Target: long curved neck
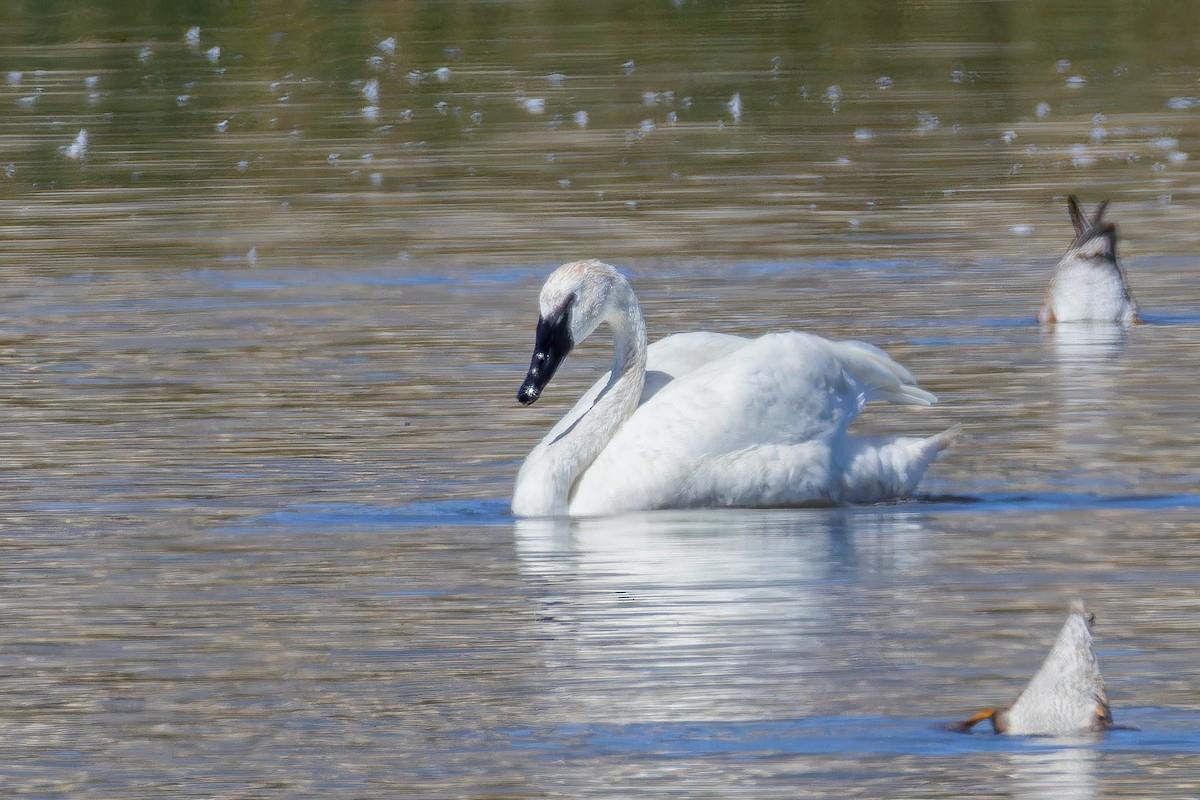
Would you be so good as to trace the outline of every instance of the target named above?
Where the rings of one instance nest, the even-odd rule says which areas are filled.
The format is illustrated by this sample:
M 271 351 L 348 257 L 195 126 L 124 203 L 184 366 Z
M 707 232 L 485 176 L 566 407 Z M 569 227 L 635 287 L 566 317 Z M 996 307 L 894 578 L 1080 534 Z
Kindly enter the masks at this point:
M 609 312 L 605 317 L 614 337 L 614 360 L 609 379 L 589 407 L 571 421 L 564 419 L 544 438 L 529 456 L 519 472 L 513 498 L 513 512 L 519 516 L 557 516 L 567 514 L 572 489 L 577 480 L 603 450 L 638 407 L 645 381 L 647 342 L 645 322 L 635 296 L 626 282 L 622 280 L 614 286 Z
M 614 293 L 612 309 L 606 319 L 612 331 L 614 340 L 614 361 L 607 389 L 623 379 L 636 383 L 636 393 L 633 405 L 628 409 L 625 419 L 635 410 L 644 384 L 648 343 L 645 322 L 639 305 L 630 287 L 623 280 L 620 285 L 623 291 Z

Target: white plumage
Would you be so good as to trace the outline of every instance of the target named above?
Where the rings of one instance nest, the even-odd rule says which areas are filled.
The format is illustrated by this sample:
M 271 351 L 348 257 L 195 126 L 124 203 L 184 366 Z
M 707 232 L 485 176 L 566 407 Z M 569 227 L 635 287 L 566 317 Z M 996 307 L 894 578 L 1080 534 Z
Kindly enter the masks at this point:
M 1112 729 L 1114 725 L 1091 634 L 1092 618 L 1081 601 L 1074 601 L 1070 613 L 1046 659 L 1013 703 L 1004 709 L 988 709 L 961 723 L 956 723 L 950 728 L 965 732 L 982 720 L 991 720 L 995 733 L 1018 735 L 1059 735 Z
M 1076 603 L 1046 659 L 1016 700 L 1002 714 L 1001 722 L 1007 732 L 1015 734 L 1050 734 L 1102 729 L 1112 726 L 1110 710 L 1094 647 L 1091 631 L 1091 618 L 1081 603 Z
M 675 334 L 647 347 L 644 321 L 630 285 L 614 268 L 597 260 L 564 264 L 549 277 L 541 292 L 537 343 L 529 375 L 518 396 L 524 404 L 535 401 L 566 353 L 605 321 L 614 332 L 615 367 L 592 386 L 528 456 L 517 477 L 511 509 L 518 516 L 600 515 L 643 509 L 726 506 L 786 506 L 881 501 L 911 494 L 931 461 L 951 442 L 958 429 L 927 437 L 859 437 L 847 432 L 866 402 L 876 399 L 911 405 L 932 405 L 935 396 L 917 386 L 911 374 L 879 349 L 859 341 L 836 342 L 801 332 L 771 333 L 756 339 L 706 332 Z

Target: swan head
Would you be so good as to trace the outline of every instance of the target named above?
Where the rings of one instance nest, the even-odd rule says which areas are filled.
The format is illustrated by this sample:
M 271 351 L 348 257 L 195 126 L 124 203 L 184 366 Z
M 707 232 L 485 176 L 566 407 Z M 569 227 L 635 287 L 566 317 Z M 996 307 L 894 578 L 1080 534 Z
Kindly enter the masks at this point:
M 536 328 L 534 352 L 527 376 L 517 394 L 517 399 L 526 406 L 535 402 L 562 362 L 575 346 L 591 335 L 610 313 L 615 288 L 629 285 L 613 266 L 596 260 L 568 262 L 555 270 L 543 285 L 539 297 L 539 317 Z

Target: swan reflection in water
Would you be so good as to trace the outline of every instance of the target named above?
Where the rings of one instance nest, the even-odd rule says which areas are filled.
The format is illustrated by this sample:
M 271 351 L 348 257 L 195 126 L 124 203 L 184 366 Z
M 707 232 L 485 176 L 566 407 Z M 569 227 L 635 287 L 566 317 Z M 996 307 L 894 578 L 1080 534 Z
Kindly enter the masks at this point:
M 919 516 L 909 511 L 869 509 L 815 509 L 787 511 L 677 511 L 582 519 L 521 519 L 514 526 L 519 567 L 540 598 L 541 654 L 558 690 L 551 712 L 571 721 L 614 722 L 786 718 L 829 712 L 840 700 L 870 707 L 876 698 L 859 695 L 873 671 L 885 670 L 888 657 L 862 639 L 875 636 L 869 617 L 876 608 L 857 576 L 911 569 L 928 557 L 929 542 Z
M 1097 796 L 1097 779 L 1096 775 L 1098 755 L 1095 749 L 1096 740 L 1094 736 L 1081 735 L 1073 737 L 1057 737 L 1041 740 L 1030 745 L 1032 749 L 1009 752 L 1012 797 L 1018 800 L 1042 800 L 1049 797 L 1058 800 L 1094 800 Z
M 1054 363 L 1053 389 L 1057 398 L 1055 420 L 1060 446 L 1070 450 L 1074 467 L 1111 474 L 1115 459 L 1119 459 L 1122 439 L 1116 432 L 1121 428 L 1113 421 L 1122 406 L 1122 382 L 1125 374 L 1124 353 L 1130 334 L 1128 327 L 1113 323 L 1093 322 L 1079 322 L 1054 326 L 1043 333 Z
M 1079 322 L 1070 324 L 1061 324 L 1045 330 L 1045 336 L 1051 345 L 1056 363 L 1067 373 L 1077 373 L 1081 379 L 1092 370 L 1104 371 L 1118 361 L 1127 343 L 1130 333 L 1130 328 L 1115 323 L 1095 322 Z

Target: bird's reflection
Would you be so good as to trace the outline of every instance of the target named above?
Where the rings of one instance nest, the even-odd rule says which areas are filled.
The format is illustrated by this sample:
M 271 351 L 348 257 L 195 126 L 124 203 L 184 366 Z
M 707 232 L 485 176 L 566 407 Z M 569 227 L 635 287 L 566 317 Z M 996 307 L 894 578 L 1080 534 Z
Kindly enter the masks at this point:
M 1096 779 L 1097 754 L 1092 746 L 1095 738 L 1056 737 L 1053 741 L 1065 746 L 1015 751 L 1009 754 L 1011 766 L 1012 797 L 1017 799 L 1052 798 L 1056 800 L 1093 800 L 1097 796 Z
M 1093 370 L 1105 371 L 1116 362 L 1127 344 L 1130 331 L 1127 327 L 1113 323 L 1099 322 L 1079 322 L 1077 323 L 1056 325 L 1045 330 L 1045 335 L 1052 347 L 1057 365 L 1065 372 L 1078 372 L 1082 376 Z
M 784 716 L 822 705 L 834 685 L 855 683 L 845 672 L 871 668 L 872 658 L 847 631 L 863 632 L 863 576 L 923 557 L 925 532 L 916 514 L 896 509 L 813 509 L 790 511 L 720 511 L 664 512 L 581 520 L 519 520 L 514 534 L 520 567 L 539 599 L 544 663 L 557 672 L 563 702 L 572 705 L 572 716 L 614 721 L 710 718 L 742 714 Z
M 1060 445 L 1070 449 L 1075 467 L 1107 473 L 1119 454 L 1114 449 L 1121 443 L 1114 417 L 1121 407 L 1121 385 L 1125 371 L 1123 359 L 1129 333 L 1128 328 L 1112 323 L 1082 322 L 1058 325 L 1046 331 L 1047 342 L 1051 348 L 1054 366 L 1053 387 L 1057 398 L 1055 423 Z

